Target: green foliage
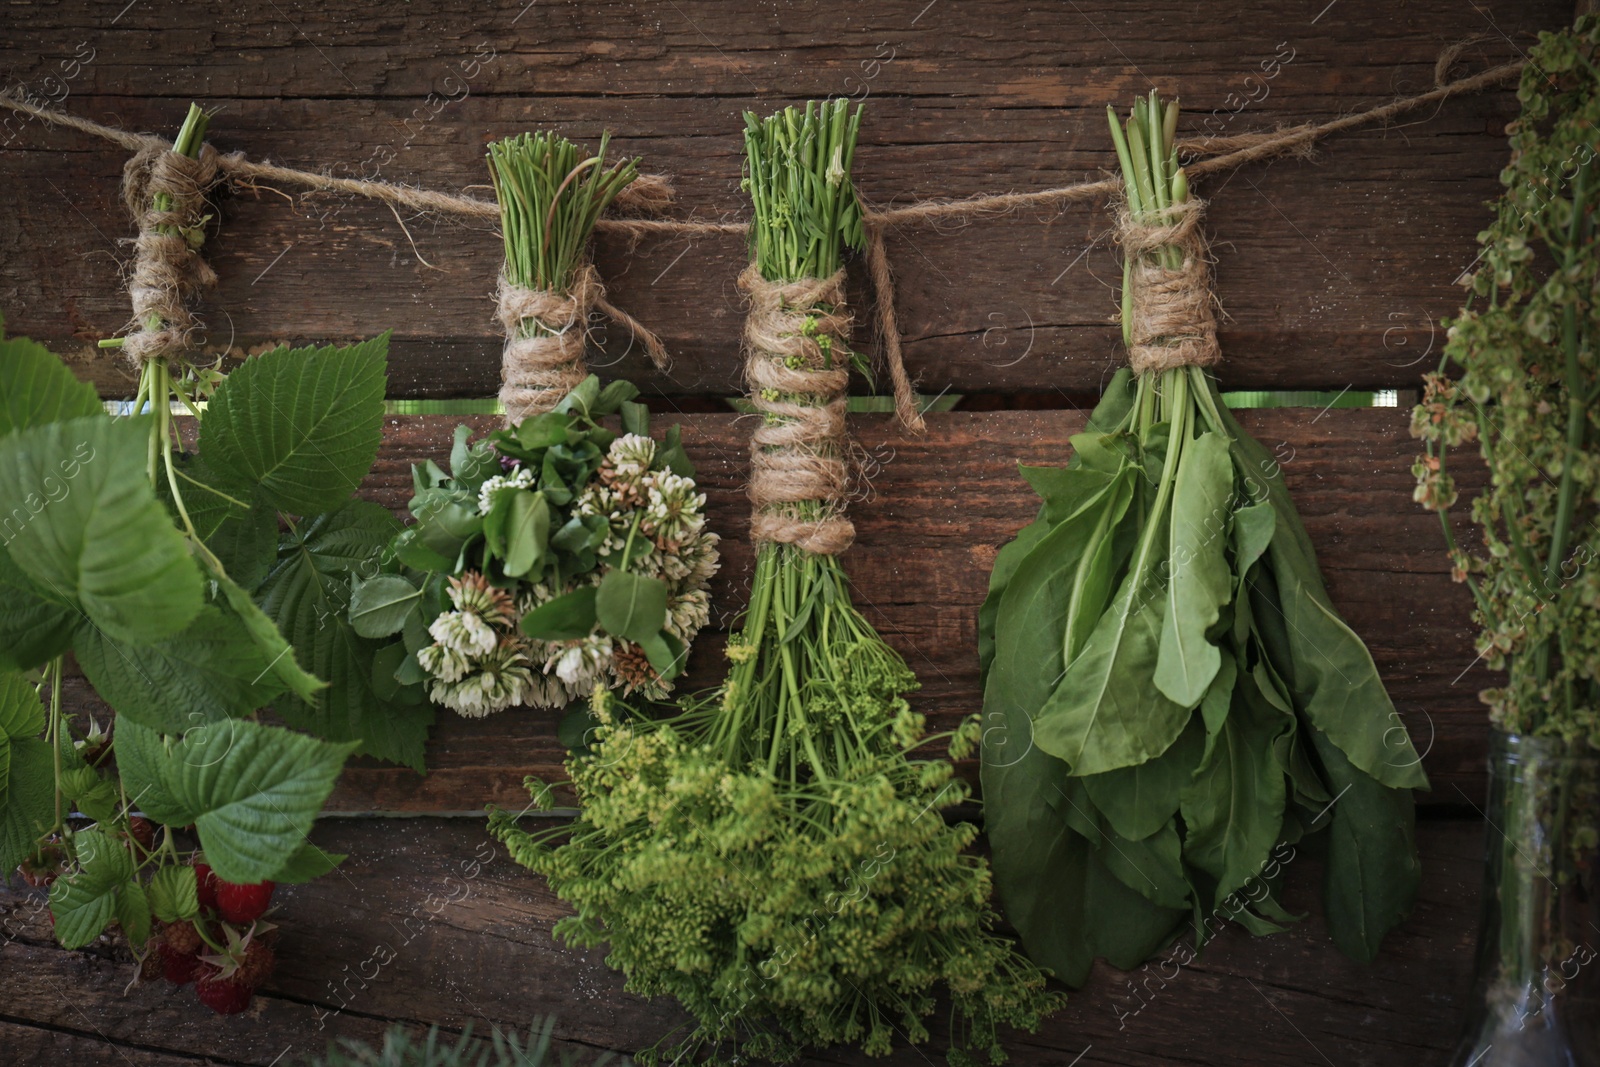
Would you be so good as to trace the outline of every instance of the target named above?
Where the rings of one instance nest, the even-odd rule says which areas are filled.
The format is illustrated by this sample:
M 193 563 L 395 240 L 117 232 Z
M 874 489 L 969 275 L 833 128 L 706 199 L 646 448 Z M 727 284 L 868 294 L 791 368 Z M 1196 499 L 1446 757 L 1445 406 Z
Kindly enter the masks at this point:
M 233 486 L 256 489 L 264 501 L 280 511 L 302 516 L 332 510 L 351 496 L 374 461 L 381 438 L 387 333 L 368 341 L 344 348 L 277 349 L 246 361 L 215 393 L 201 425 L 199 448 L 207 463 Z
M 29 580 L 52 597 L 82 611 L 89 621 L 113 638 L 135 642 L 155 640 L 181 631 L 199 611 L 202 601 L 202 579 L 181 534 L 173 526 L 146 479 L 143 460 L 151 425 L 145 417 L 114 420 L 97 414 L 34 427 L 0 439 L 0 498 L 13 506 L 5 518 L 8 553 L 25 564 Z
M 1411 428 L 1427 445 L 1416 465 L 1418 503 L 1440 513 L 1454 576 L 1474 591 L 1478 654 L 1490 669 L 1506 671 L 1506 683 L 1481 693 L 1496 726 L 1512 733 L 1556 737 L 1600 747 L 1600 498 L 1600 319 L 1596 213 L 1600 205 L 1600 168 L 1595 164 L 1596 130 L 1600 125 L 1600 18 L 1587 14 L 1571 30 L 1541 34 L 1521 78 L 1522 116 L 1509 126 L 1511 153 L 1494 222 L 1479 235 L 1482 262 L 1469 278 L 1469 305 L 1451 322 L 1440 370 L 1429 376 Z M 1457 497 L 1448 450 L 1474 442 L 1490 472 L 1489 482 L 1470 507 L 1482 536 L 1481 552 L 1456 543 L 1449 512 Z
M 524 1036 L 513 1030 L 495 1027 L 492 1040 L 473 1038 L 471 1023 L 453 1042 L 434 1025 L 420 1042 L 402 1024 L 394 1024 L 385 1033 L 381 1044 L 377 1047 L 348 1038 L 341 1039 L 322 1056 L 304 1060 L 305 1067 L 553 1067 L 558 1062 L 563 1067 L 577 1067 L 580 1061 L 574 1053 L 563 1053 L 558 1060 L 554 1059 L 551 1047 L 555 1020 L 551 1017 L 542 1023 L 535 1019 Z M 610 1053 L 603 1053 L 584 1061 L 589 1067 L 600 1067 L 613 1061 Z
M 63 947 L 70 949 L 82 947 L 94 939 L 118 913 L 118 899 L 135 892 L 143 902 L 143 893 L 132 882 L 134 867 L 131 855 L 120 840 L 103 831 L 91 829 L 77 832 L 73 837 L 78 867 L 53 883 L 50 889 L 50 908 L 55 921 L 56 937 Z M 147 910 L 143 920 L 148 925 Z
M 281 700 L 276 710 L 291 724 L 331 740 L 360 742 L 358 751 L 422 770 L 424 745 L 435 714 L 420 698 L 420 686 L 414 686 L 409 702 L 398 691 L 384 696 L 375 689 L 373 664 L 384 644 L 361 634 L 351 620 L 352 586 L 375 569 L 384 549 L 399 528 L 389 511 L 367 501 L 352 501 L 291 530 L 281 539 L 277 559 L 257 594 L 263 610 L 292 645 L 295 657 L 329 685 L 312 699 Z M 374 573 L 370 581 L 388 581 Z
M 1031 956 L 1073 986 L 1084 982 L 1095 957 L 1134 967 L 1191 923 L 1198 944 L 1229 919 L 1264 934 L 1292 919 L 1278 904 L 1275 870 L 1307 833 L 1330 841 L 1325 907 L 1335 945 L 1366 961 L 1414 902 L 1418 879 L 1409 789 L 1427 786 L 1419 760 L 1361 641 L 1336 614 L 1274 458 L 1235 423 L 1203 368 L 1184 366 L 1138 375 L 1118 372 L 1063 470 L 1022 469 L 1042 500 L 1038 518 L 999 554 L 979 620 L 985 715 L 983 781 L 986 817 L 999 893 Z M 1113 121 L 1132 213 L 1147 222 L 1188 195 L 1170 145 L 1177 112 L 1151 96 L 1124 130 Z M 1175 249 L 1153 249 L 1145 266 L 1178 268 Z
M 132 796 L 158 798 L 161 821 L 171 824 L 194 823 L 208 861 L 221 879 L 241 884 L 273 879 L 297 854 L 354 744 L 337 744 L 245 720 L 227 720 L 187 731 L 182 737 L 160 739 L 131 721 L 118 719 L 118 738 L 134 734 L 140 755 L 136 764 L 122 769 L 125 782 Z
M 103 413 L 103 407 L 92 383 L 80 381 L 58 358 L 43 346 L 27 338 L 0 339 L 0 438 L 14 431 L 72 418 Z

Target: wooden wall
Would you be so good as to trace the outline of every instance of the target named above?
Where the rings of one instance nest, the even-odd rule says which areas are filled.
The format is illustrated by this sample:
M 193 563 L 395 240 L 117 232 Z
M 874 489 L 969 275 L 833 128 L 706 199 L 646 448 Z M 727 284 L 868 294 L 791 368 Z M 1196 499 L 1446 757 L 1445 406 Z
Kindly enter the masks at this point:
M 1099 176 L 1113 166 L 1103 109 L 1154 87 L 1183 96 L 1189 132 L 1237 132 L 1335 116 L 1431 87 L 1438 50 L 1471 35 L 1460 70 L 1508 59 L 1572 15 L 1570 2 L 1167 3 L 880 0 L 809 3 L 271 0 L 261 5 L 143 0 L 0 0 L 0 81 L 97 120 L 170 135 L 191 98 L 213 110 L 212 143 L 292 166 L 484 194 L 483 148 L 490 139 L 541 126 L 589 140 L 609 128 L 616 147 L 675 180 L 680 218 L 741 219 L 739 113 L 832 94 L 867 99 L 856 180 L 873 205 L 1050 186 Z M 1435 363 L 1503 161 L 1515 93 L 1496 90 L 1326 142 L 1312 158 L 1255 166 L 1203 181 L 1222 305 L 1225 389 L 1401 390 L 1400 408 L 1252 411 L 1245 425 L 1279 455 L 1339 608 L 1367 641 L 1434 781 L 1420 834 L 1427 870 L 1423 903 L 1371 970 L 1344 962 L 1311 922 L 1267 942 L 1229 935 L 1137 1013 L 1122 976 L 1105 972 L 1041 1036 L 1017 1042 L 1017 1063 L 1406 1063 L 1444 1056 L 1463 1004 L 1476 901 L 1484 716 L 1474 694 L 1493 677 L 1473 664 L 1467 596 L 1449 581 L 1436 519 L 1412 505 L 1406 394 Z M 121 993 L 127 970 L 111 950 L 57 951 L 28 894 L 0 889 L 0 1044 L 20 1063 L 289 1063 L 335 1034 L 373 1035 L 386 1020 L 517 1023 L 536 1012 L 558 1013 L 558 1034 L 575 1045 L 626 1050 L 650 1041 L 675 1019 L 672 1007 L 632 998 L 599 960 L 549 943 L 560 902 L 501 853 L 470 880 L 456 869 L 487 850 L 480 821 L 331 819 L 317 833 L 352 858 L 342 873 L 286 894 L 284 965 L 250 1017 L 225 1023 L 165 987 Z M 876 463 L 848 564 L 868 614 L 923 678 L 920 708 L 945 723 L 978 709 L 973 618 L 994 553 L 1035 508 L 1013 464 L 1057 462 L 1120 353 L 1113 317 L 1118 279 L 1105 205 L 894 228 L 889 238 L 909 367 L 925 394 L 964 397 L 912 439 L 878 415 L 852 423 Z M 496 391 L 499 353 L 490 301 L 501 245 L 487 223 L 409 216 L 341 197 L 287 198 L 262 189 L 229 198 L 208 254 L 222 281 L 203 308 L 212 349 L 236 359 L 271 342 L 350 339 L 392 327 L 391 398 L 482 398 Z M 1 124 L 0 307 L 9 331 L 42 339 L 111 398 L 132 391 L 125 367 L 93 346 L 126 321 L 127 221 L 116 189 L 125 155 L 101 142 L 13 117 Z M 614 329 L 591 361 L 603 375 L 631 377 L 666 421 L 680 420 L 727 543 L 716 608 L 730 617 L 746 590 L 744 424 L 719 411 L 738 388 L 740 238 L 602 239 L 596 257 L 615 301 L 662 333 L 676 360 L 661 374 Z M 351 766 L 332 804 L 342 812 L 439 816 L 515 800 L 523 774 L 550 770 L 562 759 L 549 714 L 519 710 L 474 723 L 443 715 L 424 778 L 370 762 Z M 403 507 L 411 460 L 443 450 L 456 418 L 394 417 L 367 495 Z M 714 634 L 697 652 L 694 679 L 715 678 L 721 641 Z M 361 966 L 384 938 L 399 951 L 375 976 Z M 1317 885 L 1309 866 L 1290 880 L 1310 905 Z M 97 707 L 80 682 L 75 705 Z

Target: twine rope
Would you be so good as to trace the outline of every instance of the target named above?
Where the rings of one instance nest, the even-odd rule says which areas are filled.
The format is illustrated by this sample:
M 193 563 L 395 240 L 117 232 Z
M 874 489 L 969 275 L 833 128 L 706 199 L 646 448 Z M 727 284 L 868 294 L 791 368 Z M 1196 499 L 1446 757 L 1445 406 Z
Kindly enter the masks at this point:
M 130 158 L 124 169 L 123 190 L 126 207 L 138 226 L 133 267 L 128 286 L 133 311 L 123 348 L 124 357 L 135 365 L 189 350 L 191 336 L 200 325 L 191 307 L 202 291 L 215 285 L 218 277 L 200 253 L 198 240 L 191 241 L 190 234 L 199 236 L 204 223 L 207 193 L 220 179 L 220 156 L 212 146 L 204 145 L 197 159 L 182 155 L 164 144 L 147 146 Z M 166 209 L 156 205 L 158 195 L 167 201 Z
M 1210 366 L 1221 359 L 1206 248 L 1199 226 L 1204 201 L 1193 199 L 1164 209 L 1154 222 L 1138 222 L 1124 206 L 1118 213 L 1117 238 L 1130 265 L 1128 280 L 1131 291 L 1129 362 L 1135 373 L 1155 372 L 1190 365 Z M 1154 254 L 1170 246 L 1181 254 L 1179 267 L 1166 268 Z
M 887 226 L 933 219 L 1004 213 L 1027 208 L 1059 208 L 1072 203 L 1120 194 L 1122 180 L 1112 177 L 1029 192 L 982 195 L 961 199 L 931 199 L 900 207 L 864 211 L 869 263 L 885 360 L 895 385 L 897 416 L 908 429 L 921 423 L 903 363 L 902 341 L 895 324 L 893 283 L 882 238 Z M 1444 49 L 1437 58 L 1434 89 L 1320 123 L 1305 123 L 1268 132 L 1202 138 L 1180 142 L 1178 150 L 1190 159 L 1185 168 L 1192 178 L 1230 169 L 1263 159 L 1305 154 L 1317 141 L 1340 132 L 1379 122 L 1462 95 L 1480 92 L 1520 77 L 1526 62 L 1518 59 L 1454 81 L 1443 81 L 1467 42 L 1458 42 Z M 217 157 L 219 169 L 235 182 L 261 181 L 295 185 L 314 190 L 347 193 L 428 212 L 497 220 L 499 208 L 493 202 L 394 183 L 344 178 L 254 161 L 237 154 Z M 169 146 L 162 138 L 129 132 L 22 100 L 0 90 L 0 105 L 119 145 L 132 151 Z M 740 235 L 748 233 L 748 223 L 650 218 L 601 218 L 595 229 L 635 237 L 666 234 L 697 236 Z
M 751 437 L 751 473 L 748 492 L 752 505 L 751 539 L 756 543 L 783 541 L 817 554 L 837 555 L 853 543 L 854 526 L 844 514 L 851 472 L 846 421 L 848 374 L 846 347 L 853 318 L 846 304 L 843 269 L 828 278 L 771 283 L 752 262 L 737 279 L 750 304 L 744 327 L 745 371 L 751 401 L 761 420 Z

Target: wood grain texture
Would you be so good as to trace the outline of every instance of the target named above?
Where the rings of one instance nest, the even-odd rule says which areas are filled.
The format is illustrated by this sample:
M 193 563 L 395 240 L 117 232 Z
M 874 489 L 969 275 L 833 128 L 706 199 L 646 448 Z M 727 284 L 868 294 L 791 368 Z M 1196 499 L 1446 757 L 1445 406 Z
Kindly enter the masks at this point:
M 104 942 L 73 953 L 54 947 L 36 894 L 0 888 L 0 1046 L 14 1067 L 183 1064 L 257 1065 L 296 1063 L 338 1035 L 372 1040 L 389 1020 L 451 1028 L 525 1025 L 531 1015 L 556 1013 L 557 1035 L 571 1051 L 634 1050 L 653 1042 L 682 1018 L 673 1005 L 628 994 L 599 951 L 574 952 L 552 942 L 551 926 L 567 907 L 486 837 L 480 820 L 320 821 L 313 838 L 325 849 L 351 854 L 339 872 L 306 886 L 280 889 L 280 965 L 247 1014 L 223 1020 L 197 1004 L 191 991 L 160 983 L 123 992 L 134 967 L 124 952 Z M 1086 987 L 1038 1035 L 1011 1035 L 1012 1062 L 1027 1067 L 1170 1067 L 1175 1064 L 1249 1063 L 1250 1067 L 1301 1067 L 1308 1063 L 1394 1067 L 1442 1061 L 1462 1022 L 1481 867 L 1482 823 L 1444 819 L 1418 827 L 1424 874 L 1419 903 L 1370 967 L 1350 963 L 1328 943 L 1317 902 L 1317 861 L 1299 856 L 1286 865 L 1287 905 L 1312 916 L 1286 933 L 1258 940 L 1231 926 L 1194 963 L 1125 974 L 1099 964 Z M 904 1047 L 884 1061 L 836 1051 L 806 1058 L 805 1064 L 920 1065 L 940 1060 L 932 1043 L 925 1054 Z M 935 1043 L 948 1032 L 933 1021 Z
M 1314 543 L 1330 593 L 1348 622 L 1367 643 L 1435 787 L 1423 803 L 1477 804 L 1483 790 L 1484 712 L 1475 695 L 1493 676 L 1474 663 L 1466 590 L 1450 582 L 1437 519 L 1410 502 L 1415 451 L 1404 410 L 1239 411 L 1240 420 L 1276 457 Z M 916 671 L 923 685 L 913 701 L 934 727 L 945 728 L 981 708 L 976 659 L 976 617 L 995 552 L 1037 511 L 1037 499 L 1016 472 L 1016 463 L 1060 464 L 1070 456 L 1069 437 L 1083 427 L 1085 412 L 1007 412 L 930 414 L 925 437 L 905 437 L 886 416 L 856 416 L 851 425 L 867 456 L 868 481 L 851 510 L 859 535 L 845 558 L 859 608 Z M 366 760 L 352 761 L 331 804 L 352 811 L 476 811 L 488 802 L 521 806 L 525 774 L 562 778 L 556 711 L 516 708 L 478 721 L 441 711 L 427 755 L 428 776 Z M 710 523 L 723 536 L 723 567 L 713 584 L 715 631 L 726 630 L 744 604 L 753 556 L 747 543 L 747 422 L 732 415 L 666 416 L 657 427 L 677 420 L 707 496 Z M 462 420 L 487 430 L 496 420 L 429 417 L 387 419 L 384 446 L 362 494 L 402 513 L 410 496 L 410 463 L 447 457 L 453 428 Z M 706 632 L 695 647 L 683 690 L 714 684 L 722 677 L 721 632 Z M 73 706 L 104 718 L 110 713 L 80 680 L 70 690 Z M 1463 493 L 1473 493 L 1480 475 L 1468 467 L 1457 473 Z
M 1463 56 L 1467 66 L 1507 58 L 1571 14 L 1559 1 L 1393 5 L 1345 0 L 1319 18 L 1263 0 L 1245 5 L 944 3 L 904 0 L 861 5 L 601 4 L 291 2 L 242 11 L 217 2 L 136 4 L 119 16 L 81 0 L 10 0 L 16 28 L 0 44 L 0 65 L 11 81 L 76 112 L 137 129 L 171 130 L 191 96 L 218 110 L 211 132 L 217 146 L 308 168 L 456 189 L 484 182 L 483 145 L 492 138 L 542 125 L 588 140 L 611 128 L 616 147 L 677 180 L 680 215 L 741 219 L 739 113 L 817 96 L 854 94 L 870 103 L 855 170 L 870 203 L 1041 188 L 1095 177 L 1114 167 L 1102 110 L 1152 86 L 1183 95 L 1189 132 L 1234 132 L 1342 114 L 1431 86 L 1439 47 L 1466 34 L 1488 34 Z M 1216 258 L 1227 384 L 1240 388 L 1406 388 L 1437 360 L 1437 318 L 1459 307 L 1455 278 L 1471 261 L 1506 152 L 1502 128 L 1516 111 L 1510 90 L 1452 101 L 1394 127 L 1336 137 L 1311 162 L 1283 161 L 1202 182 Z M 496 392 L 499 348 L 490 301 L 500 244 L 486 224 L 412 218 L 409 239 L 385 208 L 333 197 L 298 204 L 261 192 L 226 203 L 209 254 L 223 281 L 205 307 L 209 345 L 239 353 L 270 341 L 345 338 L 395 328 L 394 396 L 487 396 Z M 928 393 L 1093 391 L 1120 359 L 1113 328 L 1116 276 L 1105 204 L 1057 213 L 898 227 L 889 237 L 910 369 Z M 131 391 L 122 366 L 91 343 L 118 330 L 128 315 L 120 279 L 127 226 L 116 189 L 123 155 L 80 135 L 14 119 L 0 130 L 0 178 L 23 210 L 0 214 L 0 306 L 12 327 L 75 357 L 108 396 Z M 660 396 L 736 392 L 740 239 L 601 240 L 596 257 L 618 303 L 661 332 L 678 359 L 664 376 L 612 329 L 596 358 Z

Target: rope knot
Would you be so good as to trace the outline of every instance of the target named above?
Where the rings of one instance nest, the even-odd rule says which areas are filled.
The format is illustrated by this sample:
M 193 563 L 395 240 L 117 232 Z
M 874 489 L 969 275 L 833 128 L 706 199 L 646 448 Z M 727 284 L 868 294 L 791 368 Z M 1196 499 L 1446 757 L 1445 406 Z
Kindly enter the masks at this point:
M 165 145 L 147 145 L 129 160 L 124 169 L 123 189 L 126 206 L 138 225 L 133 272 L 128 285 L 134 313 L 122 351 L 134 365 L 190 349 L 190 336 L 200 323 L 189 307 L 207 289 L 215 285 L 218 277 L 199 252 L 206 220 L 207 195 L 220 178 L 227 159 L 206 143 L 196 159 L 175 152 Z
M 1118 213 L 1117 239 L 1131 265 L 1129 275 L 1132 315 L 1129 334 L 1129 362 L 1135 373 L 1155 372 L 1187 365 L 1207 366 L 1219 362 L 1221 355 L 1216 336 L 1216 320 L 1205 243 L 1199 228 L 1204 202 L 1196 199 L 1164 209 L 1158 222 L 1137 222 L 1124 206 Z M 1182 260 L 1177 268 L 1166 267 L 1155 254 L 1166 248 L 1176 248 Z
M 847 549 L 854 539 L 854 525 L 843 515 L 851 474 L 846 423 L 848 372 L 847 341 L 853 319 L 845 302 L 843 269 L 828 278 L 770 283 L 753 263 L 737 279 L 751 305 L 745 321 L 746 377 L 752 404 L 762 421 L 751 437 L 752 474 L 748 493 L 753 506 L 751 537 L 756 542 L 785 542 L 817 554 L 835 555 Z

